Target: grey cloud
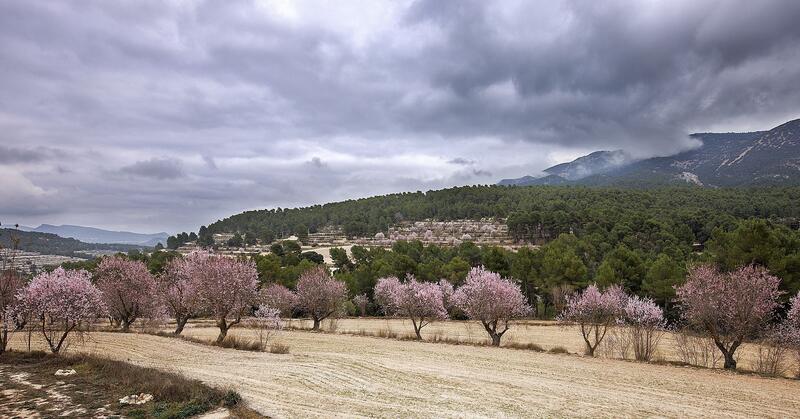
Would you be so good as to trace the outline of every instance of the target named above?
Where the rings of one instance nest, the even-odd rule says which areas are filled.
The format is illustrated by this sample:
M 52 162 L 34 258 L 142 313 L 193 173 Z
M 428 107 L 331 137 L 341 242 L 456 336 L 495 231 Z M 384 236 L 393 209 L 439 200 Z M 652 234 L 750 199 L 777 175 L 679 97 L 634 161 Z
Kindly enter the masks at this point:
M 326 163 L 319 157 L 315 156 L 308 162 L 312 165 L 317 168 L 320 168 L 327 167 L 327 163 Z
M 457 157 L 448 161 L 448 163 L 458 165 L 470 165 L 475 163 L 475 161 L 466 159 L 461 157 Z
M 138 161 L 131 165 L 120 168 L 120 172 L 132 175 L 162 180 L 167 179 L 175 179 L 185 176 L 182 163 L 180 160 L 168 158 L 151 158 L 150 160 Z
M 38 147 L 40 148 L 31 149 L 11 147 L 0 145 L 0 164 L 32 163 L 42 161 L 50 158 L 55 154 L 54 150 Z
M 0 145 L 0 165 L 22 165 L 31 184 L 16 194 L 15 217 L 35 197 L 38 208 L 63 208 L 63 213 L 24 221 L 104 223 L 118 228 L 144 226 L 143 230 L 188 229 L 243 209 L 308 204 L 403 190 L 423 190 L 535 173 L 556 162 L 552 156 L 570 156 L 602 149 L 625 149 L 636 157 L 670 153 L 693 145 L 685 134 L 716 129 L 765 129 L 796 117 L 800 94 L 800 2 L 734 0 L 649 2 L 568 0 L 547 2 L 415 1 L 408 5 L 366 2 L 353 14 L 336 3 L 287 3 L 298 11 L 282 15 L 254 1 L 180 2 L 143 1 L 0 2 L 0 132 L 15 143 Z M 143 193 L 142 179 L 180 179 L 180 182 L 151 182 Z M 105 176 L 110 166 L 126 176 Z

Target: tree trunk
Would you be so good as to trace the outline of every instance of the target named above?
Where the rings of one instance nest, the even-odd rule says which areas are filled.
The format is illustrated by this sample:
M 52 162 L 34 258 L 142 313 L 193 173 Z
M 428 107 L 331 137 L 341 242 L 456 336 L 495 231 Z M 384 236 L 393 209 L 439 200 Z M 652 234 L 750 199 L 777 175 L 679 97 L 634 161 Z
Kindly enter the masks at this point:
M 500 345 L 501 335 L 496 333 L 492 333 L 494 334 L 491 334 L 492 342 L 492 346 L 494 346 L 499 347 Z
M 0 331 L 0 354 L 4 353 L 6 349 L 8 340 L 8 331 L 4 329 L 4 330 Z
M 734 341 L 727 349 L 723 343 L 715 339 L 715 343 L 722 353 L 724 357 L 724 368 L 726 369 L 735 370 L 737 366 L 737 362 L 734 357 L 735 352 L 741 342 Z
M 415 332 L 416 338 L 418 340 L 422 340 L 421 331 L 422 326 L 423 328 L 422 321 L 421 319 L 419 323 L 419 325 L 413 316 L 411 319 L 413 327 Z
M 733 352 L 729 351 L 723 352 L 724 356 L 724 368 L 727 369 L 735 370 L 737 366 L 737 363 L 733 356 Z
M 319 319 L 315 317 L 314 319 L 313 317 L 313 325 L 312 330 L 315 331 L 319 331 L 320 329 L 320 327 L 321 319 Z
M 188 318 L 184 318 L 178 317 L 180 318 L 176 318 L 176 329 L 174 333 L 176 335 L 180 335 L 182 332 L 188 320 Z
M 586 355 L 593 357 L 594 357 L 594 353 L 596 348 L 591 346 L 587 340 L 586 345 L 586 349 L 585 351 Z
M 130 331 L 130 327 L 132 322 L 127 320 L 124 320 L 121 322 L 122 326 L 121 331 L 124 332 L 128 332 Z
M 229 326 L 224 319 L 217 321 L 217 326 L 219 327 L 220 331 L 220 332 L 216 340 L 217 344 L 221 343 L 225 338 L 227 334 L 229 327 Z

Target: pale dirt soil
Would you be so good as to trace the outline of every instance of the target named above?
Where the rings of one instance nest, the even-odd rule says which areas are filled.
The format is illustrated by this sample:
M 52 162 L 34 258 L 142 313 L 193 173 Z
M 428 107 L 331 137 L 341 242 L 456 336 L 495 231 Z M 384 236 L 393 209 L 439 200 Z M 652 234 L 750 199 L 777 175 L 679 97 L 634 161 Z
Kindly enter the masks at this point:
M 535 320 L 522 320 L 514 323 L 509 331 L 502 337 L 501 346 L 520 345 L 535 343 L 547 350 L 557 347 L 562 347 L 575 354 L 583 353 L 585 345 L 578 327 L 564 327 L 553 321 Z M 336 320 L 323 322 L 322 329 L 329 331 L 334 324 L 335 332 L 375 335 L 382 331 L 391 331 L 402 337 L 409 338 L 413 336 L 413 329 L 410 320 L 391 318 L 344 318 Z M 490 344 L 490 339 L 480 323 L 467 321 L 434 322 L 422 329 L 423 339 L 446 338 L 468 343 Z M 678 362 L 682 361 L 675 347 L 675 335 L 666 332 L 658 345 L 658 352 L 654 358 L 655 361 L 665 361 Z M 757 353 L 757 345 L 745 344 L 737 351 L 738 365 L 740 369 L 753 370 Z M 287 325 L 295 328 L 310 329 L 312 325 L 311 320 L 293 319 L 287 321 Z M 787 375 L 792 376 L 797 368 L 792 357 L 786 356 Z M 602 347 L 596 355 L 603 356 Z M 717 367 L 722 368 L 721 359 Z M 714 350 L 715 355 L 719 352 Z
M 290 354 L 281 355 L 224 349 L 175 339 L 140 334 L 96 333 L 82 345 L 76 344 L 70 349 L 91 352 L 140 365 L 179 372 L 212 385 L 237 389 L 252 408 L 273 417 L 348 417 L 365 416 L 398 417 L 636 417 L 648 416 L 685 417 L 786 417 L 796 415 L 800 406 L 800 382 L 786 379 L 765 378 L 713 370 L 539 353 L 525 350 L 427 343 L 337 334 L 284 331 L 275 339 L 290 346 Z M 577 353 L 581 349 L 579 337 L 575 341 L 566 330 L 551 326 L 523 326 L 515 339 L 519 340 L 528 333 L 544 346 L 562 345 Z M 185 334 L 210 340 L 217 336 L 216 328 L 194 327 L 186 329 Z M 387 324 L 385 320 L 339 320 L 338 328 L 341 332 L 350 321 L 360 328 Z M 465 323 L 454 322 L 432 325 L 429 334 L 436 328 L 466 328 Z M 235 329 L 230 334 L 255 337 L 253 330 Z M 464 336 L 479 336 L 475 327 Z

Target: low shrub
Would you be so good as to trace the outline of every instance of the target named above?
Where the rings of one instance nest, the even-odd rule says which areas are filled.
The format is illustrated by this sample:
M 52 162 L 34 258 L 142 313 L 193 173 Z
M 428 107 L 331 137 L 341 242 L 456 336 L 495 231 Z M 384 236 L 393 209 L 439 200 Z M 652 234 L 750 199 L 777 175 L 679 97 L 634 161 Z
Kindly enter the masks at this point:
M 269 352 L 275 354 L 288 354 L 290 349 L 288 345 L 280 343 L 275 342 L 271 344 L 269 348 Z
M 227 335 L 222 341 L 218 343 L 214 342 L 213 345 L 225 348 L 230 348 L 239 350 L 254 351 L 260 351 L 264 350 L 261 342 L 253 340 L 243 338 L 233 335 Z
M 518 343 L 510 342 L 503 346 L 505 347 L 513 349 L 525 350 L 529 350 L 537 352 L 545 352 L 545 349 L 541 345 L 534 343 Z
M 562 346 L 556 346 L 551 348 L 546 352 L 553 354 L 569 354 L 568 350 Z

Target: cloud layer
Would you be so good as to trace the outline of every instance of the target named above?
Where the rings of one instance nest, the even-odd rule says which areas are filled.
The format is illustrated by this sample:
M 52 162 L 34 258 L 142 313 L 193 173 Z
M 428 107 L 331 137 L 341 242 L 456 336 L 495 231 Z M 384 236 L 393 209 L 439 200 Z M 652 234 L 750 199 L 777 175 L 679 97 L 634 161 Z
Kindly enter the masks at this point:
M 149 231 L 192 229 L 244 209 L 311 204 L 381 193 L 481 183 L 538 172 L 548 166 L 597 149 L 624 149 L 637 156 L 667 154 L 692 146 L 685 134 L 695 131 L 765 129 L 800 115 L 800 3 L 793 1 L 550 2 L 416 1 L 313 2 L 309 1 L 153 1 L 1 2 L 0 16 L 0 223 L 64 222 Z

